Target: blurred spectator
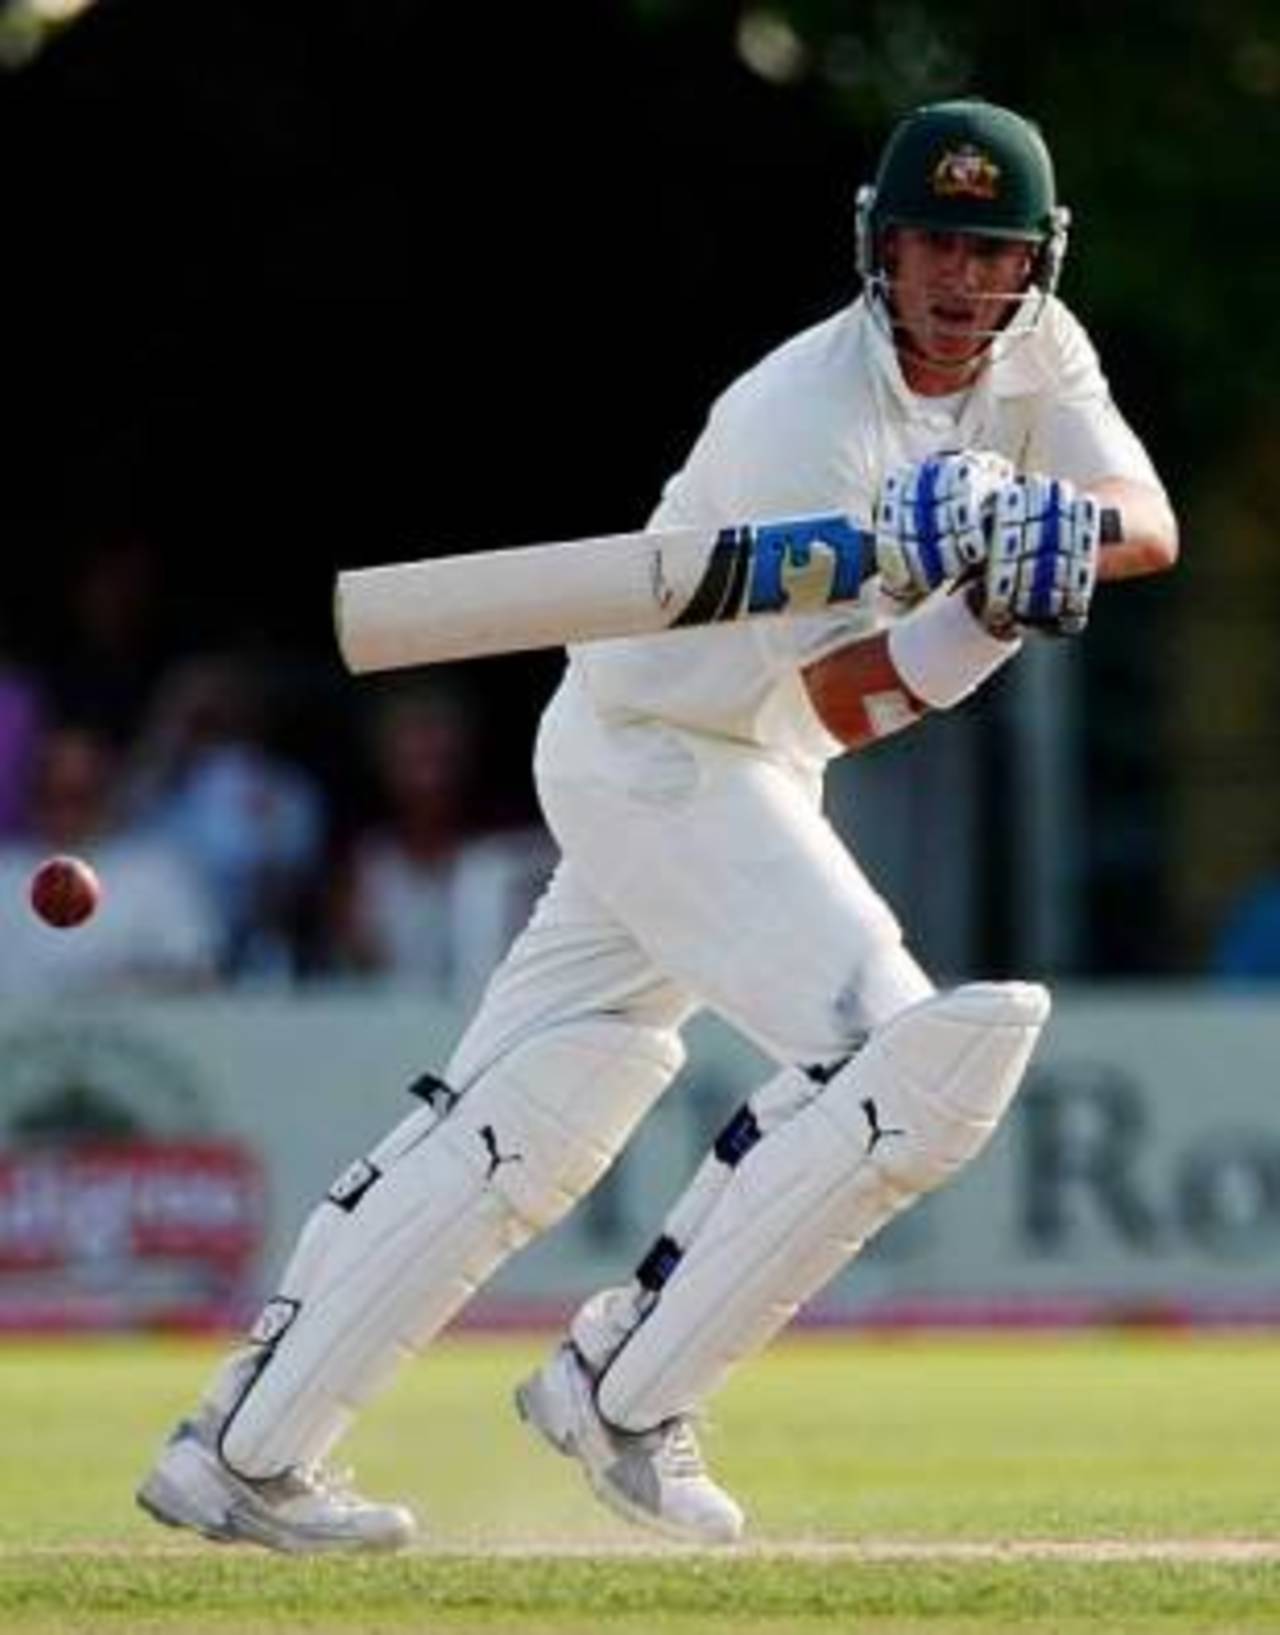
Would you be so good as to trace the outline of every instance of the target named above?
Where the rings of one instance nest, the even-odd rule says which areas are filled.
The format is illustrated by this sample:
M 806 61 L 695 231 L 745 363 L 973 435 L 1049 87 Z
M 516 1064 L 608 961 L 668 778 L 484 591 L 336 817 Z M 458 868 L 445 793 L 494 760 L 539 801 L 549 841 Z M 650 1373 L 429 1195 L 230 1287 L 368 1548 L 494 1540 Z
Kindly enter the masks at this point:
M 44 712 L 43 700 L 36 682 L 21 669 L 0 660 L 0 840 L 20 833 L 30 797 L 30 783 Z
M 1267 874 L 1258 880 L 1235 905 L 1224 920 L 1212 952 L 1210 962 L 1210 973 L 1226 981 L 1268 981 L 1280 978 L 1280 874 Z
M 476 836 L 471 824 L 479 745 L 463 701 L 446 691 L 417 687 L 384 700 L 374 714 L 370 743 L 382 815 L 357 835 L 338 871 L 331 930 L 338 964 L 348 971 L 380 974 L 392 980 L 417 985 L 464 1006 L 472 1004 L 548 880 L 555 858 L 553 842 L 541 826 Z
M 91 725 L 123 747 L 137 731 L 143 711 L 164 666 L 167 647 L 163 631 L 160 560 L 156 544 L 138 528 L 128 526 L 89 540 L 78 550 L 64 578 L 66 628 L 58 635 L 58 657 L 46 668 L 52 708 L 57 718 Z
M 67 726 L 50 731 L 39 746 L 24 835 L 0 845 L 0 902 L 3 906 L 3 934 L 0 938 L 0 998 L 30 1000 L 125 991 L 164 991 L 205 986 L 214 975 L 215 929 L 209 907 L 193 874 L 179 855 L 158 839 L 125 831 L 112 822 L 117 757 L 107 738 L 91 729 Z M 28 883 L 37 862 L 57 851 L 81 854 L 95 866 L 103 883 L 103 900 L 94 918 L 70 932 L 51 929 L 37 919 L 28 904 Z
M 174 670 L 162 684 L 137 748 L 130 803 L 136 817 L 177 846 L 196 868 L 213 899 L 220 920 L 219 969 L 233 980 L 266 983 L 294 981 L 305 965 L 306 921 L 314 898 L 327 828 L 326 803 L 318 783 L 306 770 L 273 752 L 268 742 L 262 682 L 250 661 L 224 655 L 192 658 Z

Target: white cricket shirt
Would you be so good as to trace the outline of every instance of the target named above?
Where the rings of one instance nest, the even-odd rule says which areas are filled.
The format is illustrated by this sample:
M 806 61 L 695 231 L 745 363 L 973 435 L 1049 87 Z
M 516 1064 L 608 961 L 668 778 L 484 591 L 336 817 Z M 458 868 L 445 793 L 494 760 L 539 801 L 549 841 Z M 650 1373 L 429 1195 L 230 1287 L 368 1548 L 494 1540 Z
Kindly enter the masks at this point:
M 971 389 L 947 398 L 917 396 L 904 383 L 893 346 L 862 300 L 787 341 L 735 381 L 716 402 L 684 466 L 668 482 L 649 527 L 707 527 L 844 511 L 866 526 L 883 479 L 893 468 L 946 449 L 981 448 L 1002 452 L 1021 471 L 1042 470 L 1084 486 L 1108 478 L 1129 478 L 1160 486 L 1148 455 L 1113 403 L 1095 351 L 1083 328 L 1061 301 L 1051 297 L 1035 331 L 995 358 Z M 843 750 L 814 713 L 800 674 L 803 667 L 891 617 L 873 593 L 865 604 L 816 615 L 774 618 L 572 647 L 565 686 L 583 689 L 605 721 L 656 720 L 750 745 L 811 770 Z

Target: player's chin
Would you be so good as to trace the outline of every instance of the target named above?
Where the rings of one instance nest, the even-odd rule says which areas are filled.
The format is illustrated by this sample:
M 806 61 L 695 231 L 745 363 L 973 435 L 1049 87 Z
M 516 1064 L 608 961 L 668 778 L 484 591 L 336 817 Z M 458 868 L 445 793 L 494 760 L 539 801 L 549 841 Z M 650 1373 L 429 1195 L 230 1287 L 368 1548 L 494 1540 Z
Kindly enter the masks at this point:
M 939 362 L 959 364 L 975 361 L 983 353 L 991 337 L 971 326 L 935 320 L 928 328 L 925 351 Z

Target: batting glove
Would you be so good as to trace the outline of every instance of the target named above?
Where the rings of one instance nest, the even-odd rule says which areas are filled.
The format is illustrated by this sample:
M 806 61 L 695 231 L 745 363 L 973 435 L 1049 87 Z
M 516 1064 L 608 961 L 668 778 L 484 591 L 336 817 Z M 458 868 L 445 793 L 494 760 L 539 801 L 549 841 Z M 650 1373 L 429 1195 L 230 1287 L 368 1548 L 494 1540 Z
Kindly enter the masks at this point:
M 1101 530 L 1101 508 L 1093 495 L 1079 494 L 1070 482 L 1030 473 L 1007 482 L 996 496 L 994 522 L 986 569 L 977 603 L 982 622 L 997 636 L 1030 629 L 1056 635 L 1074 635 L 1085 629 L 1097 575 Z
M 1002 456 L 991 452 L 966 450 L 938 454 L 894 471 L 886 479 L 875 509 L 875 541 L 877 565 L 885 592 L 905 603 L 915 602 L 942 584 L 955 581 L 987 560 L 989 528 L 996 494 L 1014 478 L 1014 467 Z

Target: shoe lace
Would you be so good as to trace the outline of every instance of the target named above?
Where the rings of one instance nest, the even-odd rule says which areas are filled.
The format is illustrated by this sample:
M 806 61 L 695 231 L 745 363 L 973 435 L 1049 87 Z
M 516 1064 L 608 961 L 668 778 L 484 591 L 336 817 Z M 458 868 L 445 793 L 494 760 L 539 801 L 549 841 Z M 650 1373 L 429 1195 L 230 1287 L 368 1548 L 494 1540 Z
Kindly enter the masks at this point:
M 290 1475 L 297 1494 L 310 1496 L 340 1507 L 356 1507 L 363 1503 L 354 1486 L 354 1473 L 350 1467 L 332 1468 L 316 1462 L 294 1468 Z
M 688 1479 L 705 1476 L 706 1468 L 692 1420 L 687 1416 L 679 1416 L 663 1423 L 644 1435 L 654 1463 L 665 1476 Z

